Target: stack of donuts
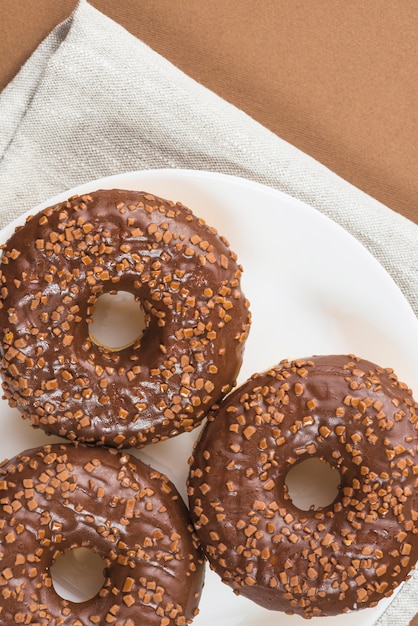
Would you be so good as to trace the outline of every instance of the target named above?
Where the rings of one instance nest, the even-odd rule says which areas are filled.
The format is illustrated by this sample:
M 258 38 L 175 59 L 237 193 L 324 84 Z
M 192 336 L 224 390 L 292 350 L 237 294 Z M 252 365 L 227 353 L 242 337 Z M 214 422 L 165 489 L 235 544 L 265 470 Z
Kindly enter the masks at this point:
M 249 304 L 241 289 L 242 268 L 226 240 L 185 206 L 145 192 L 112 189 L 76 196 L 39 212 L 17 228 L 3 247 L 0 274 L 0 365 L 4 398 L 30 424 L 60 438 L 60 442 L 25 451 L 0 465 L 0 624 L 83 625 L 94 624 L 165 626 L 190 624 L 197 614 L 204 580 L 205 560 L 233 591 L 266 608 L 311 617 L 338 614 L 375 605 L 406 579 L 418 558 L 417 446 L 418 407 L 409 388 L 392 371 L 354 355 L 322 355 L 281 362 L 235 388 L 251 323 Z M 89 329 L 99 297 L 123 290 L 133 294 L 145 316 L 145 333 L 118 351 L 96 341 Z M 97 595 L 79 604 L 61 597 L 54 589 L 50 571 L 59 556 L 81 546 L 102 556 L 106 579 Z M 164 441 L 203 425 L 189 462 L 188 507 L 167 477 L 128 451 Z M 293 502 L 285 479 L 290 469 L 312 457 L 328 463 L 339 474 L 340 488 L 331 505 L 302 510 Z

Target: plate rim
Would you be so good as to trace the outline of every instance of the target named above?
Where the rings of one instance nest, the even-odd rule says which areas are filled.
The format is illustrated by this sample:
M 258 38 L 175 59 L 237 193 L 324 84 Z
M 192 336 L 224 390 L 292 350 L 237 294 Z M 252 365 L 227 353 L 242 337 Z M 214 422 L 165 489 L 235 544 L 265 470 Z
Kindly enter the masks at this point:
M 418 322 L 411 305 L 394 279 L 369 249 L 363 243 L 336 221 L 307 202 L 272 186 L 240 176 L 211 170 L 184 168 L 148 168 L 141 170 L 132 170 L 108 175 L 81 183 L 56 194 L 38 203 L 11 221 L 0 230 L 0 242 L 4 241 L 4 232 L 8 238 L 15 228 L 22 224 L 27 217 L 45 208 L 64 201 L 73 195 L 87 193 L 88 187 L 91 191 L 98 189 L 97 185 L 108 185 L 117 180 L 140 176 L 167 176 L 193 178 L 209 178 L 222 180 L 229 183 L 258 189 L 262 192 L 274 195 L 294 204 L 297 210 L 308 213 L 324 223 L 348 241 L 351 245 L 356 246 L 359 251 L 368 258 L 368 262 L 374 264 L 376 270 L 391 283 L 393 288 L 397 291 L 403 301 L 405 308 L 413 318 Z M 122 186 L 123 190 L 129 187 Z

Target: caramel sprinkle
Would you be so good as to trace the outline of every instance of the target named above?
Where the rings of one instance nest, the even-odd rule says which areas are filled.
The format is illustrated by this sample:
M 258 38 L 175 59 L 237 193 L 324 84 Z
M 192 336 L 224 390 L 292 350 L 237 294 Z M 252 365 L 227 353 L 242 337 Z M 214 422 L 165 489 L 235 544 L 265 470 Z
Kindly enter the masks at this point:
M 188 496 L 194 525 L 211 566 L 234 591 L 267 608 L 308 617 L 334 615 L 374 605 L 406 579 L 418 558 L 417 527 L 418 516 L 416 490 L 418 443 L 418 406 L 408 386 L 398 380 L 392 369 L 384 368 L 354 355 L 329 355 L 281 362 L 266 372 L 254 375 L 213 409 L 193 451 L 188 482 Z M 329 463 L 339 472 L 341 483 L 336 499 L 327 506 L 301 510 L 292 502 L 285 477 L 292 466 L 314 456 Z
M 0 268 L 0 370 L 5 398 L 36 426 L 50 433 L 73 440 L 119 448 L 141 447 L 193 429 L 200 424 L 211 406 L 216 403 L 235 385 L 250 325 L 249 305 L 240 288 L 242 269 L 225 239 L 183 205 L 159 198 L 149 193 L 113 189 L 77 196 L 44 210 L 17 229 L 4 246 Z M 143 337 L 117 352 L 96 344 L 89 335 L 89 326 L 97 299 L 103 294 L 120 290 L 131 292 L 140 303 L 145 315 L 146 328 Z M 157 406 L 162 396 L 165 402 L 164 410 Z
M 113 449 L 86 447 L 80 444 L 53 444 L 23 452 L 0 466 L 0 546 L 5 547 L 19 533 L 19 549 L 0 549 L 0 621 L 9 626 L 16 624 L 109 624 L 129 626 L 145 623 L 150 626 L 159 626 L 166 617 L 168 624 L 190 624 L 197 613 L 203 583 L 204 563 L 187 509 L 174 486 L 165 476 L 128 454 L 121 454 Z M 70 603 L 54 591 L 49 570 L 56 558 L 68 550 L 83 546 L 101 555 L 106 567 L 105 582 L 98 594 L 88 602 Z M 31 500 L 32 492 L 36 494 L 36 500 Z M 96 499 L 95 493 L 100 494 L 100 501 Z

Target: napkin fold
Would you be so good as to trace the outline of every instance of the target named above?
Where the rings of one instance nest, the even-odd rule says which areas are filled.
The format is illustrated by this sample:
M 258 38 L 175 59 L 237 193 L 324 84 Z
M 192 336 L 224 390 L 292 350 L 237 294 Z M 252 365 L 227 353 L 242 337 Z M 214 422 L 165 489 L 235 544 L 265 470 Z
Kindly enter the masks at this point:
M 418 226 L 383 205 L 342 179 L 313 159 L 273 134 L 242 112 L 187 76 L 121 27 L 95 9 L 84 0 L 80 1 L 72 16 L 56 28 L 38 48 L 16 77 L 0 95 L 0 228 L 32 207 L 49 197 L 90 180 L 127 171 L 158 168 L 180 168 L 208 170 L 243 177 L 276 188 L 309 204 L 337 222 L 353 235 L 375 256 L 396 282 L 418 317 Z M 407 626 L 418 610 L 418 577 L 416 574 L 402 589 L 378 622 L 378 626 Z

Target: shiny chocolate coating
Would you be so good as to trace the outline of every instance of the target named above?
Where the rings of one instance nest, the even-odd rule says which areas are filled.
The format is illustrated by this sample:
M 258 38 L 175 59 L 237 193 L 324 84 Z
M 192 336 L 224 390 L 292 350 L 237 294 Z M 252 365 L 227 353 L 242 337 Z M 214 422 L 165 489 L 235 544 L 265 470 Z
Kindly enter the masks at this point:
M 257 374 L 225 398 L 217 411 L 213 411 L 196 445 L 191 462 L 188 491 L 192 519 L 211 566 L 234 591 L 269 609 L 298 614 L 306 618 L 338 614 L 375 605 L 407 578 L 418 557 L 418 497 L 416 481 L 418 470 L 418 407 L 409 388 L 398 380 L 393 371 L 352 355 L 325 355 L 281 363 L 266 372 Z M 286 475 L 297 463 L 316 457 L 327 462 L 340 473 L 341 483 L 336 499 L 328 506 L 302 511 L 293 504 L 286 483 Z
M 67 443 L 50 445 L 25 451 L 0 465 L 0 625 L 35 624 L 58 626 L 117 624 L 128 626 L 143 624 L 150 626 L 181 626 L 191 622 L 197 613 L 204 577 L 203 559 L 186 507 L 173 484 L 163 475 L 134 457 L 116 450 Z M 95 597 L 79 603 L 63 599 L 54 589 L 50 568 L 59 556 L 78 547 L 91 549 L 101 556 L 105 565 L 105 583 Z
M 241 269 L 226 240 L 183 205 L 159 198 L 147 193 L 114 189 L 96 191 L 47 208 L 31 218 L 10 237 L 3 250 L 0 279 L 0 350 L 4 392 L 6 399 L 37 427 L 69 439 L 121 448 L 138 447 L 163 440 L 200 425 L 209 408 L 234 386 L 241 364 L 250 322 L 248 303 L 240 288 Z M 145 314 L 146 330 L 133 344 L 118 351 L 97 344 L 88 334 L 96 300 L 103 294 L 119 290 L 131 292 L 140 303 Z

